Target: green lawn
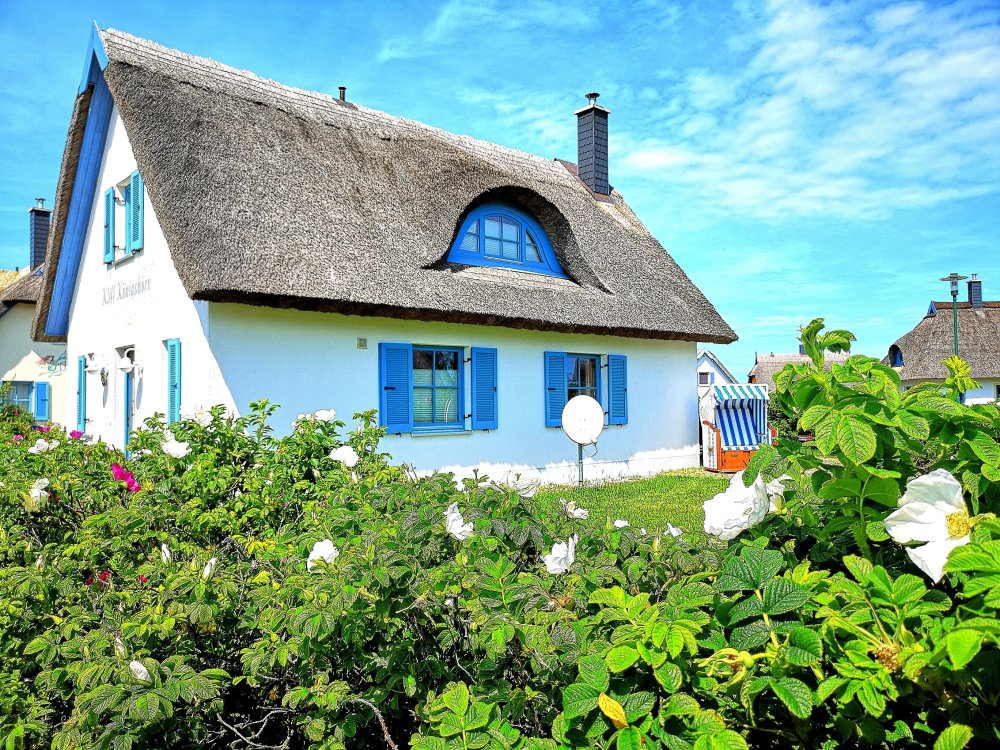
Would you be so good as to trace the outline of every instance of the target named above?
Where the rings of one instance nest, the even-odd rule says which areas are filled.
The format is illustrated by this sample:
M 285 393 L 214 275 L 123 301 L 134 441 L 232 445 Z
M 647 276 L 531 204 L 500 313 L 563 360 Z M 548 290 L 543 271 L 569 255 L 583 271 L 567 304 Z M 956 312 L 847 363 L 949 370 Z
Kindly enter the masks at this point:
M 580 488 L 573 486 L 548 486 L 541 489 L 536 496 L 540 502 L 558 504 L 561 497 L 591 511 L 587 523 L 603 526 L 610 519 L 627 519 L 633 528 L 665 529 L 667 522 L 686 530 L 703 529 L 704 516 L 701 503 L 725 489 L 729 482 L 728 476 L 708 473 L 698 468 L 666 472 L 647 478 L 608 483 Z

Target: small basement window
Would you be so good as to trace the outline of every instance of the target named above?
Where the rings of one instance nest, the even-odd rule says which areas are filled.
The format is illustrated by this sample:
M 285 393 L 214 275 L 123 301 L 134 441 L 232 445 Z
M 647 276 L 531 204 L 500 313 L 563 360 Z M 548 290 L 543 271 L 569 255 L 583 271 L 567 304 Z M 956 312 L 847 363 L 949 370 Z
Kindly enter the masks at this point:
M 486 204 L 470 213 L 461 226 L 447 259 L 451 262 L 473 265 L 502 267 L 566 278 L 565 274 L 555 256 L 544 230 L 533 218 L 508 206 L 497 204 Z

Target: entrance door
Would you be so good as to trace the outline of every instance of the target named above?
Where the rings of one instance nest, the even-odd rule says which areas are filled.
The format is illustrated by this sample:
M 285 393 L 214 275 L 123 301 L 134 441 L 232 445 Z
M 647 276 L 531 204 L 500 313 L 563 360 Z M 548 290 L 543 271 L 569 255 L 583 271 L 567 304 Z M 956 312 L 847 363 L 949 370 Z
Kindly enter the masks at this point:
M 132 371 L 128 371 L 124 373 L 124 392 L 123 396 L 124 426 L 124 441 L 123 446 L 127 449 L 131 433 L 133 430 L 134 408 L 134 375 Z

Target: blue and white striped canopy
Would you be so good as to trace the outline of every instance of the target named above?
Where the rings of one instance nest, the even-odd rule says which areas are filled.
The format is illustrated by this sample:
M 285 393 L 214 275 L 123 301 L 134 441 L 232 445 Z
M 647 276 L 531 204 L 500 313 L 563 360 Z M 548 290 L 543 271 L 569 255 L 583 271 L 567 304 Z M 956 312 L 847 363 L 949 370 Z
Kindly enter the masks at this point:
M 713 394 L 717 404 L 732 407 L 750 407 L 753 401 L 763 400 L 767 401 L 769 397 L 767 384 L 736 384 L 734 385 L 718 385 L 713 387 Z
M 720 430 L 723 448 L 727 450 L 756 450 L 761 444 L 769 442 L 769 433 L 767 427 L 767 403 L 768 395 L 767 386 L 762 384 L 745 384 L 743 385 L 724 385 L 714 386 L 713 393 L 717 405 L 716 412 L 716 425 Z

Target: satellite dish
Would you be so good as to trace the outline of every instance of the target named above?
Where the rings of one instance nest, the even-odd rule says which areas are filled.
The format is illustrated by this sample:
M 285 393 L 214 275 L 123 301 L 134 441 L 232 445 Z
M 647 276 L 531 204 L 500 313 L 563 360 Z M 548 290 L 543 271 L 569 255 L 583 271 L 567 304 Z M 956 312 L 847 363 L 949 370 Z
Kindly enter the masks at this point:
M 581 446 L 595 443 L 600 435 L 604 425 L 604 413 L 603 408 L 599 402 L 591 396 L 579 395 L 569 400 L 562 411 L 562 429 L 570 439 Z

